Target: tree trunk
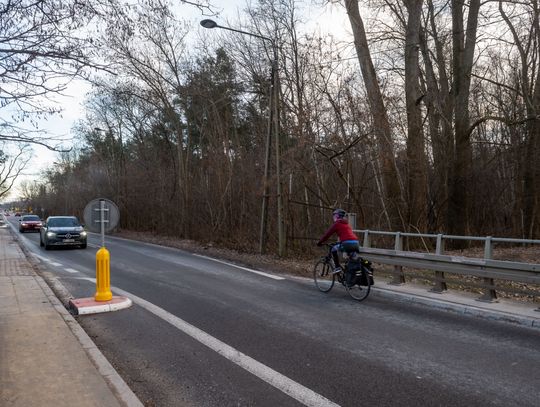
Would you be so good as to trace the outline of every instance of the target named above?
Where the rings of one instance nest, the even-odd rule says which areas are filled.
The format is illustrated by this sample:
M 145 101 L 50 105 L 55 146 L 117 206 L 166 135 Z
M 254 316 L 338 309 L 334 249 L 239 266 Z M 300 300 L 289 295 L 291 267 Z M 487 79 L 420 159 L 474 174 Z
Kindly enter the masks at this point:
M 407 230 L 411 228 L 424 232 L 427 226 L 427 213 L 426 209 L 427 195 L 427 160 L 425 152 L 425 146 L 420 102 L 422 97 L 419 80 L 420 79 L 419 60 L 420 26 L 423 0 L 404 0 L 408 11 L 408 20 L 406 30 L 405 55 L 405 80 L 406 102 L 408 125 L 407 150 L 408 180 L 408 219 Z
M 404 219 L 402 217 L 403 202 L 398 174 L 395 164 L 394 150 L 391 129 L 379 84 L 370 54 L 363 21 L 360 15 L 358 4 L 358 0 L 345 0 L 345 5 L 352 29 L 358 58 L 367 92 L 370 108 L 374 124 L 374 132 L 377 140 L 378 150 L 378 158 L 381 165 L 384 195 L 383 199 L 388 210 L 390 221 L 389 228 L 393 230 L 403 230 Z
M 469 99 L 472 67 L 475 47 L 480 0 L 471 0 L 469 5 L 466 35 L 464 29 L 464 0 L 452 0 L 451 4 L 452 10 L 453 36 L 453 85 L 452 92 L 454 111 L 455 153 L 451 176 L 449 182 L 449 197 L 447 221 L 447 227 L 448 233 L 456 235 L 466 235 L 468 231 L 468 215 L 470 178 L 472 163 L 472 152 L 469 111 Z
M 452 100 L 450 96 L 450 87 L 444 50 L 444 44 L 438 34 L 438 29 L 435 19 L 436 15 L 432 0 L 427 0 L 430 29 L 421 31 L 421 48 L 425 65 L 426 85 L 426 102 L 430 136 L 433 155 L 434 178 L 430 195 L 433 207 L 430 222 L 428 229 L 440 232 L 440 227 L 445 224 L 447 214 L 448 182 L 451 170 L 450 166 L 453 161 L 454 151 L 454 138 L 452 126 Z M 435 67 L 431 61 L 432 55 L 429 49 L 427 35 L 429 30 L 435 50 Z

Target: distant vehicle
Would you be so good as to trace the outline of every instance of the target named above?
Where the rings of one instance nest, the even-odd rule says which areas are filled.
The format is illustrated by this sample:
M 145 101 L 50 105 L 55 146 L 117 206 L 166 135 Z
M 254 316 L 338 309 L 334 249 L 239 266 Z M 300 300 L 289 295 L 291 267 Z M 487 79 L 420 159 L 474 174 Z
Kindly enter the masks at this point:
M 40 246 L 48 250 L 53 246 L 77 246 L 83 249 L 87 248 L 87 232 L 85 231 L 83 226 L 75 216 L 49 216 L 40 230 Z
M 23 233 L 27 231 L 39 231 L 42 225 L 41 219 L 36 215 L 25 215 L 20 218 L 19 223 L 19 230 L 22 234 Z
M 16 217 L 20 217 L 21 215 L 21 213 L 17 212 L 15 214 Z

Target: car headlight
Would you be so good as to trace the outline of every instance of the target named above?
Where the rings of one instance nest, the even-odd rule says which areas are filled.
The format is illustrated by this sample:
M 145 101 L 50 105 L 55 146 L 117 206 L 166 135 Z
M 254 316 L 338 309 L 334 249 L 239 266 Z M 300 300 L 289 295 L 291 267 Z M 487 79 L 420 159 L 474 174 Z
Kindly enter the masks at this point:
M 47 232 L 47 237 L 54 237 L 57 235 L 53 232 Z
M 81 237 L 86 237 L 87 236 L 87 232 L 86 231 L 82 231 L 80 234 Z

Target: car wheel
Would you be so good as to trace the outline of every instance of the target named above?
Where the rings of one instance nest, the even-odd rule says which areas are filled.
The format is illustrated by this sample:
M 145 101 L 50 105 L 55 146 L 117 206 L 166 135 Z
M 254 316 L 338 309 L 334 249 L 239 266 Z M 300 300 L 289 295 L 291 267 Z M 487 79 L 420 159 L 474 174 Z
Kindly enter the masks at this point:
M 44 244 L 45 250 L 50 250 L 51 246 L 45 241 Z
M 19 231 L 20 233 L 24 233 L 24 230 L 20 228 Z
M 87 247 L 87 243 L 83 243 L 85 244 L 80 245 L 81 250 L 82 249 L 86 249 Z

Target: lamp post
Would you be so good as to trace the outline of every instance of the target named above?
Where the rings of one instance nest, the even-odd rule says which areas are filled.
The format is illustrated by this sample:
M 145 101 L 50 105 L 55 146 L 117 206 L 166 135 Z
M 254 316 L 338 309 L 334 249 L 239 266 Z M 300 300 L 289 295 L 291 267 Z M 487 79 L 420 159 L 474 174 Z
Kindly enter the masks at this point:
M 268 209 L 269 193 L 269 178 L 271 139 L 272 132 L 274 134 L 275 144 L 277 191 L 278 243 L 278 255 L 283 256 L 285 249 L 285 237 L 283 219 L 283 204 L 281 178 L 280 141 L 279 133 L 280 129 L 279 110 L 279 90 L 278 57 L 277 46 L 274 40 L 268 37 L 257 34 L 219 25 L 214 21 L 210 19 L 205 19 L 200 22 L 201 26 L 208 29 L 219 28 L 235 32 L 257 38 L 270 42 L 273 51 L 272 70 L 272 94 L 269 112 L 269 128 L 267 133 L 265 159 L 264 188 L 261 213 L 261 218 L 259 248 L 260 253 L 264 253 L 266 248 L 266 230 Z

